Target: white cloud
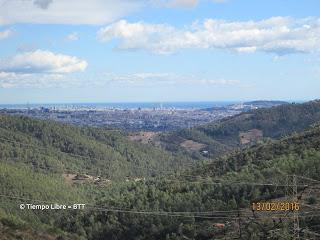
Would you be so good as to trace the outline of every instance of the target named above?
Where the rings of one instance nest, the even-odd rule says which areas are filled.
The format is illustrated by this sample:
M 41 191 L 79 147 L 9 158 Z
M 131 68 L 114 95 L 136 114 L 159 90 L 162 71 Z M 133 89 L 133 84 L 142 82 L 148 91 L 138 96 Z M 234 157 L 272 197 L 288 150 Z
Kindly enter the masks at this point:
M 140 9 L 146 2 L 142 0 L 83 0 L 12 0 L 0 0 L 0 24 L 27 23 L 50 24 L 87 24 L 100 25 L 109 23 Z
M 22 88 L 37 87 L 67 87 L 77 82 L 78 80 L 67 74 L 85 70 L 87 66 L 87 62 L 76 57 L 60 54 L 55 54 L 49 51 L 35 50 L 37 51 L 22 53 L 9 58 L 0 60 L 0 88 L 14 88 L 18 87 Z
M 150 2 L 151 4 L 159 7 L 174 8 L 192 8 L 197 6 L 199 2 L 199 0 L 151 0 Z
M 221 78 L 216 79 L 206 78 L 194 75 L 188 75 L 169 73 L 162 73 L 147 72 L 143 73 L 120 74 L 108 73 L 103 75 L 100 79 L 95 82 L 96 85 L 100 85 L 111 84 L 115 85 L 138 86 L 149 87 L 157 86 L 180 85 L 195 85 L 200 86 L 198 85 L 217 86 L 239 86 L 242 84 L 237 80 L 229 80 Z
M 10 29 L 6 29 L 8 30 L 0 31 L 0 40 L 8 38 L 13 34 L 13 31 Z
M 117 47 L 121 49 L 140 49 L 161 54 L 169 54 L 184 49 L 192 48 L 209 49 L 225 49 L 241 53 L 246 52 L 246 53 L 258 51 L 275 53 L 281 55 L 292 53 L 309 53 L 319 51 L 320 47 L 320 18 L 313 18 L 295 19 L 284 17 L 275 17 L 259 21 L 238 21 L 230 22 L 222 20 L 208 19 L 202 22 L 195 22 L 189 26 L 179 29 L 169 25 L 161 24 L 150 24 L 142 22 L 130 23 L 124 20 L 119 21 L 101 29 L 97 33 L 98 39 L 105 42 L 115 39 L 119 40 Z
M 36 74 L 18 73 L 20 74 L 14 73 L 0 72 L 0 88 L 28 88 L 32 87 L 33 88 L 58 86 L 62 86 L 62 81 L 60 80 L 64 77 L 62 75 L 50 74 Z
M 69 41 L 75 41 L 79 40 L 79 34 L 76 32 L 74 32 L 70 34 L 65 38 Z
M 171 4 L 172 7 L 176 7 L 189 8 L 194 7 L 198 5 L 198 0 L 172 0 L 170 4 Z
M 201 1 L 202 0 L 151 0 L 148 2 L 152 5 L 159 7 L 172 8 L 193 8 L 197 6 Z M 210 0 L 211 2 L 216 3 L 225 3 L 229 0 Z M 205 2 L 209 0 L 204 1 Z
M 60 54 L 56 54 L 49 51 L 37 50 L 36 51 L 19 54 L 7 59 L 0 60 L 0 71 L 6 72 L 21 73 L 68 73 L 80 71 L 84 71 L 87 66 L 87 62 L 76 57 Z
M 16 74 L 14 73 L 0 72 L 0 79 L 12 78 L 16 76 Z
M 120 49 L 142 49 L 146 48 L 150 50 L 157 51 L 161 51 L 160 47 L 154 46 L 159 44 L 165 37 L 175 32 L 174 28 L 166 25 L 158 24 L 146 24 L 141 22 L 135 23 L 129 23 L 125 20 L 121 20 L 109 26 L 102 28 L 98 31 L 98 38 L 102 41 L 106 42 L 112 40 L 113 38 L 117 38 L 122 40 L 119 46 Z
M 43 9 L 47 9 L 52 2 L 54 0 L 34 0 L 34 4 L 39 7 Z
M 146 72 L 138 73 L 117 74 L 113 73 L 86 74 L 86 77 L 72 76 L 63 74 L 59 74 L 37 73 L 39 74 L 25 73 L 3 72 L 0 71 L 0 88 L 44 88 L 57 87 L 62 88 L 79 87 L 83 88 L 88 87 L 101 87 L 110 86 L 143 87 L 179 86 L 195 86 L 228 87 L 246 87 L 246 85 L 237 80 L 218 78 L 209 78 L 193 75 L 169 73 Z
M 44 88 L 57 87 L 61 87 L 61 88 L 70 86 L 70 82 L 72 82 L 72 78 L 70 81 L 70 78 L 60 74 L 40 74 L 14 73 L 0 72 L 0 88 Z
M 6 24 L 23 23 L 48 24 L 80 24 L 99 25 L 111 23 L 132 13 L 148 7 L 181 8 L 192 8 L 197 6 L 201 0 L 0 0 L 0 25 Z M 227 0 L 206 0 L 204 2 L 208 2 L 222 3 Z

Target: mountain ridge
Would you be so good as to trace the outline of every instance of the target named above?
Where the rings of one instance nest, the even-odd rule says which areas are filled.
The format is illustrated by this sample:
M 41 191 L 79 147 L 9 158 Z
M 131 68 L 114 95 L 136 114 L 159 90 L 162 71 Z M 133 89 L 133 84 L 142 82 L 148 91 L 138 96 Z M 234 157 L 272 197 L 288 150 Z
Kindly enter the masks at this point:
M 246 145 L 250 145 L 269 138 L 273 138 L 277 139 L 295 132 L 300 132 L 314 124 L 320 121 L 320 100 L 316 100 L 305 103 L 297 104 L 294 103 L 282 105 L 270 108 L 263 108 L 241 113 L 237 115 L 225 118 L 212 123 L 188 129 L 179 130 L 172 133 L 160 135 L 163 147 L 167 149 L 172 149 L 189 152 L 181 146 L 182 141 L 190 140 L 207 146 L 199 151 L 191 151 L 194 155 L 199 157 L 204 156 L 210 158 L 214 158 L 223 154 L 231 150 L 246 147 Z M 209 154 L 202 154 L 204 150 Z

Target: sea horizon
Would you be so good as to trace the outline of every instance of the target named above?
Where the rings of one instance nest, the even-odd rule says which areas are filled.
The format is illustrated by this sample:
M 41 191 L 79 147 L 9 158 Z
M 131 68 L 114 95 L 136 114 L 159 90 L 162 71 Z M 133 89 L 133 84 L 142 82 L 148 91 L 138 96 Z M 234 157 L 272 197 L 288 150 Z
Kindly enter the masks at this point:
M 179 101 L 155 102 L 148 101 L 142 102 L 85 102 L 63 103 L 28 103 L 6 104 L 0 104 L 0 109 L 34 109 L 38 108 L 61 109 L 109 109 L 154 109 L 154 108 L 159 109 L 201 109 L 213 107 L 221 107 L 239 103 L 242 103 L 254 101 L 278 101 L 302 103 L 308 100 L 295 100 L 297 101 L 289 100 L 236 100 L 230 101 Z

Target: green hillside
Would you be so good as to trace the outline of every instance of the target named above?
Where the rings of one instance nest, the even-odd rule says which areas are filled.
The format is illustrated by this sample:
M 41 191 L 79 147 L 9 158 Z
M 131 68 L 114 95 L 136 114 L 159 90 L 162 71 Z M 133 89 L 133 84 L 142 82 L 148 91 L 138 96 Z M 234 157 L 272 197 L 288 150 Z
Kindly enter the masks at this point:
M 69 204 L 89 202 L 90 198 L 82 187 L 73 187 L 65 182 L 60 175 L 48 173 L 38 173 L 29 168 L 18 163 L 11 164 L 0 162 L 0 239 L 45 239 L 55 239 L 55 236 L 64 236 L 66 239 L 73 238 L 70 234 L 63 231 L 57 227 L 53 227 L 55 220 L 70 213 L 66 212 L 61 212 L 46 210 L 25 210 L 20 209 L 20 204 L 42 204 L 46 203 L 51 204 L 57 203 L 64 204 Z
M 230 173 L 239 173 L 247 171 L 249 173 L 254 175 L 254 172 L 266 173 L 266 177 L 270 179 L 281 178 L 286 174 L 295 174 L 320 180 L 320 126 L 317 125 L 299 134 L 296 133 L 288 137 L 285 137 L 279 140 L 271 140 L 268 142 L 259 144 L 243 150 L 239 150 L 219 158 L 210 163 L 204 164 L 191 172 L 193 175 L 207 177 L 218 177 L 225 176 Z
M 204 130 L 209 126 L 197 128 L 194 136 L 190 130 L 181 131 L 179 135 L 172 134 L 172 142 L 183 139 L 191 139 L 223 149 L 220 154 L 229 150 L 227 155 L 198 164 L 196 167 L 186 168 L 192 162 L 191 158 L 184 156 L 184 150 L 178 147 L 175 154 L 150 146 L 129 141 L 121 132 L 94 128 L 80 128 L 48 121 L 35 120 L 24 117 L 0 116 L 0 234 L 6 239 L 46 239 L 87 239 L 92 240 L 117 239 L 162 239 L 171 240 L 194 239 L 198 240 L 221 239 L 290 239 L 293 226 L 290 213 L 253 214 L 250 209 L 252 201 L 286 199 L 287 175 L 299 175 L 298 184 L 305 187 L 298 188 L 301 203 L 310 205 L 301 209 L 300 225 L 302 230 L 319 231 L 320 217 L 320 187 L 320 126 L 316 124 L 319 113 L 319 102 L 311 102 L 306 104 L 290 105 L 256 111 L 247 122 L 238 120 L 244 114 L 209 125 L 215 134 L 211 135 Z M 37 202 L 78 203 L 87 203 L 86 209 L 82 211 L 23 211 L 18 206 L 26 201 Z M 236 131 L 258 127 L 258 123 L 262 124 L 259 129 L 275 139 L 263 140 L 242 149 L 234 150 L 239 145 Z M 95 184 L 88 182 L 81 184 L 72 184 L 61 176 L 66 173 L 92 174 L 112 179 L 108 184 Z M 219 129 L 228 130 L 228 122 L 234 127 L 238 125 L 238 130 L 230 130 L 225 138 L 218 138 Z M 132 179 L 126 181 L 127 176 L 134 177 L 147 176 L 146 180 L 136 181 Z M 220 223 L 226 224 L 223 230 L 214 226 Z M 301 231 L 301 236 L 308 238 L 314 237 Z M 167 175 L 175 170 L 176 175 Z M 175 142 L 170 150 L 174 152 Z M 179 168 L 179 164 L 184 164 L 184 168 Z M 271 129 L 276 130 L 273 135 Z
M 73 173 L 90 174 L 96 176 L 100 175 L 107 178 L 141 177 L 159 174 L 159 171 L 166 170 L 174 171 L 192 162 L 191 158 L 177 154 L 174 155 L 164 150 L 154 147 L 130 141 L 121 132 L 114 130 L 107 130 L 95 128 L 81 128 L 50 121 L 37 120 L 25 117 L 17 117 L 0 115 L 0 158 L 2 161 L 15 162 L 22 162 L 36 169 L 43 169 L 54 172 L 64 173 L 69 172 Z
M 104 209 L 114 205 L 118 209 L 125 209 L 125 212 L 114 212 L 109 210 L 108 214 L 98 211 L 93 211 L 84 216 L 76 216 L 71 220 L 83 227 L 87 223 L 87 219 L 91 219 L 92 224 L 86 227 L 86 236 L 90 239 L 210 239 L 232 239 L 237 238 L 244 239 L 290 239 L 292 227 L 292 220 L 287 218 L 289 213 L 270 213 L 266 215 L 254 215 L 250 210 L 251 202 L 285 197 L 286 176 L 293 174 L 303 177 L 313 178 L 312 182 L 299 180 L 299 184 L 306 184 L 311 185 L 304 194 L 304 189 L 299 189 L 300 201 L 318 209 L 320 205 L 319 198 L 320 191 L 314 181 L 320 180 L 320 127 L 315 127 L 307 131 L 279 140 L 257 146 L 221 159 L 220 163 L 216 162 L 204 165 L 200 169 L 182 173 L 180 177 L 165 177 L 161 179 L 135 183 L 112 184 L 108 188 L 92 189 L 96 204 Z M 304 217 L 300 219 L 301 228 L 318 231 L 320 220 L 318 211 L 307 208 L 303 208 Z M 222 222 L 227 224 L 225 237 L 223 231 L 214 228 L 213 224 Z M 238 211 L 242 214 L 241 237 L 240 238 L 237 218 Z M 64 226 L 63 230 L 69 232 L 70 228 Z M 276 234 L 274 228 L 281 229 Z M 149 214 L 136 214 L 142 211 Z M 76 234 L 82 234 L 76 230 Z M 275 186 L 269 184 L 274 182 Z M 167 212 L 172 214 L 167 216 Z
M 148 180 L 144 182 L 115 182 L 105 187 L 91 186 L 70 189 L 66 188 L 67 192 L 78 191 L 84 191 L 91 198 L 90 203 L 100 208 L 96 209 L 89 209 L 83 212 L 75 212 L 71 215 L 66 216 L 61 214 L 54 216 L 55 221 L 49 226 L 57 231 L 75 236 L 73 239 L 128 239 L 183 239 L 187 237 L 193 239 L 209 239 L 213 236 L 224 238 L 224 232 L 214 228 L 212 224 L 222 222 L 229 222 L 226 228 L 226 239 L 231 239 L 239 236 L 236 219 L 239 207 L 243 215 L 242 239 L 265 239 L 272 236 L 274 227 L 273 221 L 276 221 L 277 228 L 281 229 L 275 239 L 290 239 L 291 220 L 278 220 L 282 217 L 266 219 L 257 217 L 251 220 L 253 216 L 249 209 L 252 201 L 284 197 L 285 188 L 281 187 L 265 185 L 255 185 L 251 183 L 271 183 L 286 184 L 286 175 L 293 174 L 304 177 L 320 180 L 320 127 L 315 127 L 310 130 L 281 139 L 258 145 L 216 160 L 212 163 L 204 165 L 198 169 L 182 173 L 180 177 L 166 177 Z M 299 221 L 302 227 L 318 231 L 318 227 L 311 227 L 320 221 L 319 217 L 314 217 L 307 215 Z M 318 197 L 320 190 L 312 190 L 303 201 L 304 202 L 318 208 L 320 204 Z M 47 191 L 38 186 L 35 180 L 35 190 L 26 188 L 25 192 L 38 197 L 38 192 Z M 24 191 L 14 185 L 9 185 L 9 189 L 17 189 L 17 194 Z M 49 191 L 54 193 L 47 198 L 57 198 L 53 191 Z M 125 212 L 112 211 L 112 209 L 121 209 Z M 21 218 L 25 219 L 18 211 L 16 214 Z M 136 212 L 147 212 L 150 214 L 137 214 Z M 100 209 L 108 209 L 106 213 Z M 172 213 L 168 217 L 166 212 Z M 258 221 L 260 227 L 256 226 Z M 9 169 L 9 173 L 14 171 Z M 303 182 L 311 184 L 307 181 Z M 155 215 L 151 213 L 159 213 Z
M 275 107 L 263 109 L 259 109 L 244 113 L 217 121 L 210 124 L 183 130 L 163 135 L 161 139 L 165 148 L 172 150 L 189 151 L 180 145 L 187 140 L 191 140 L 197 143 L 204 144 L 204 147 L 199 151 L 192 152 L 194 156 L 200 156 L 199 152 L 206 157 L 212 158 L 225 153 L 233 149 L 246 147 L 269 138 L 277 139 L 295 132 L 300 132 L 311 126 L 311 125 L 320 121 L 320 100 L 299 104 L 287 104 Z M 202 151 L 207 151 L 204 155 Z

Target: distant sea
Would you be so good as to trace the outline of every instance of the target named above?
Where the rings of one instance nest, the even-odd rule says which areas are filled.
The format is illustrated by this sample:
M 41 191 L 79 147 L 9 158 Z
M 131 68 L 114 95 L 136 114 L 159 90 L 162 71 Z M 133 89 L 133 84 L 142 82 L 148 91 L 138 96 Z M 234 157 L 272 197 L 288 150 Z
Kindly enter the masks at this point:
M 214 107 L 226 106 L 232 104 L 236 103 L 238 102 L 226 101 L 222 101 L 220 102 L 161 102 L 133 102 L 123 103 L 125 102 L 117 103 L 67 103 L 33 104 L 0 104 L 0 109 L 24 109 L 41 108 L 41 107 L 53 109 L 53 108 L 60 109 L 139 109 L 137 108 L 146 109 L 151 109 L 155 108 L 160 109 L 160 108 L 165 109 L 200 109 Z

